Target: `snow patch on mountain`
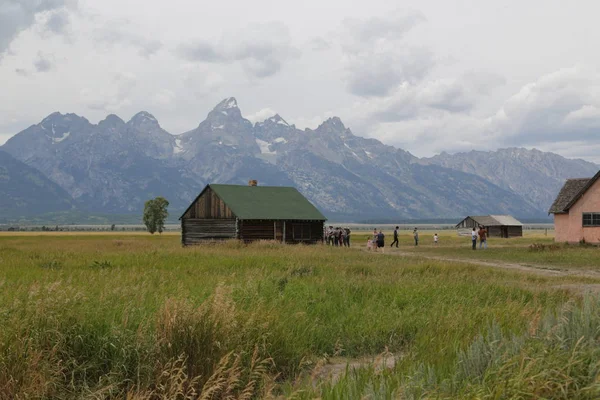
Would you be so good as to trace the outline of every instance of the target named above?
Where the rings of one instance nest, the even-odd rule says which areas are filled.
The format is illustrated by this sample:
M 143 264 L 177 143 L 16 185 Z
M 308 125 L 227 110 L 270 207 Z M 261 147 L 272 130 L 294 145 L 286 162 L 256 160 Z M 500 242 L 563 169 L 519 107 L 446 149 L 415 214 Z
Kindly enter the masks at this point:
M 275 143 L 285 143 L 283 144 L 287 143 L 287 140 L 286 139 L 282 137 L 279 137 L 274 140 Z
M 174 154 L 178 154 L 183 152 L 185 151 L 183 146 L 182 145 L 181 139 L 175 139 L 175 143 L 173 148 L 173 152 Z
M 260 148 L 261 154 L 266 155 L 273 155 L 277 154 L 276 151 L 271 151 L 270 149 L 271 143 L 264 141 L 260 139 L 255 139 L 257 144 Z
M 69 137 L 70 133 L 71 132 L 64 132 L 62 136 L 58 137 L 55 137 L 51 138 L 54 145 L 61 142 Z M 54 126 L 53 128 L 53 133 L 54 131 Z
M 227 103 L 226 108 L 228 109 L 233 108 L 237 108 L 237 102 L 235 98 L 230 98 Z

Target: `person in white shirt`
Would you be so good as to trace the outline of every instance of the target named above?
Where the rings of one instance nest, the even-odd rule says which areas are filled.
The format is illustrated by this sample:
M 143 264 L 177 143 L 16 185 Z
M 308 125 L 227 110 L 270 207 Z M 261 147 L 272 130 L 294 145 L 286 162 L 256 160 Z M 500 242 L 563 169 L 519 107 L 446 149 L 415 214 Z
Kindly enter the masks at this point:
M 476 228 L 473 228 L 471 235 L 472 237 L 472 249 L 475 250 L 476 250 L 476 247 L 478 234 L 476 230 Z
M 438 243 L 439 237 L 438 239 L 438 235 L 436 232 L 433 237 L 434 241 L 434 245 L 437 245 Z

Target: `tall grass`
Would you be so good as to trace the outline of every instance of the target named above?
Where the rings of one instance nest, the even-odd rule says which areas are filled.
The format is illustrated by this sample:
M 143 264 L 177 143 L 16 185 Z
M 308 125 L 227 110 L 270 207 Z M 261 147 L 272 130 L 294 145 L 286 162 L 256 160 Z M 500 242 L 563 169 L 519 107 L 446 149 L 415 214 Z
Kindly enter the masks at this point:
M 362 251 L 311 246 L 283 246 L 267 243 L 246 246 L 235 243 L 181 249 L 177 237 L 113 236 L 0 237 L 0 398 L 128 398 L 133 399 L 266 398 L 271 396 L 341 398 L 367 397 L 380 398 L 415 393 L 418 386 L 426 393 L 480 393 L 468 388 L 485 388 L 484 383 L 472 379 L 474 370 L 486 377 L 496 364 L 477 363 L 469 355 L 469 347 L 480 341 L 483 350 L 491 334 L 507 339 L 540 331 L 551 323 L 540 317 L 571 300 L 569 291 L 548 289 L 563 282 L 576 282 L 576 278 L 529 277 L 486 268 L 392 256 L 375 257 Z M 319 362 L 335 357 L 374 357 L 384 351 L 399 359 L 394 370 L 367 368 L 349 372 L 339 382 L 310 380 L 310 370 Z M 576 322 L 587 329 L 579 333 L 588 335 L 596 320 Z M 472 364 L 461 379 L 457 365 L 467 365 L 466 360 Z M 524 343 L 533 343 L 535 336 L 524 336 Z

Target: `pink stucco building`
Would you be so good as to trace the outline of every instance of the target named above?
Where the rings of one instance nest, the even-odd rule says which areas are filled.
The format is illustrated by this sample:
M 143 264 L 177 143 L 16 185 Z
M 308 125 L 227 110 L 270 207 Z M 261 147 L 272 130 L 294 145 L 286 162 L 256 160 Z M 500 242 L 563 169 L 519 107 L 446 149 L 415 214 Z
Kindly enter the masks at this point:
M 587 243 L 600 243 L 600 171 L 594 177 L 590 178 L 568 179 L 548 212 L 554 214 L 555 233 L 555 242 L 564 242 L 575 243 L 583 240 Z

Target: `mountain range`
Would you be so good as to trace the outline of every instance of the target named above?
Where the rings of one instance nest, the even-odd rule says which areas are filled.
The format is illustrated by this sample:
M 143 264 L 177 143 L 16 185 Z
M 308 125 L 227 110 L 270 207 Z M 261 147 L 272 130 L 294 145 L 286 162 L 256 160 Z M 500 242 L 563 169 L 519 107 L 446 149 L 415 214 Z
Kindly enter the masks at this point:
M 368 218 L 449 218 L 479 214 L 510 214 L 520 217 L 543 217 L 565 178 L 594 175 L 600 167 L 590 162 L 567 159 L 555 154 L 523 149 L 504 149 L 493 152 L 446 153 L 430 158 L 418 158 L 406 151 L 355 135 L 336 117 L 330 118 L 314 129 L 299 130 L 277 114 L 255 125 L 243 117 L 235 98 L 227 98 L 217 105 L 197 127 L 180 135 L 173 135 L 163 129 L 155 117 L 146 112 L 140 112 L 126 122 L 114 114 L 95 124 L 78 115 L 54 113 L 9 139 L 0 149 L 0 193 L 11 193 L 0 205 L 0 216 L 33 214 L 61 210 L 83 210 L 91 213 L 140 214 L 145 200 L 159 195 L 166 196 L 175 212 L 184 209 L 206 183 L 225 183 L 246 184 L 249 179 L 257 179 L 261 185 L 294 185 L 330 218 L 353 220 Z

